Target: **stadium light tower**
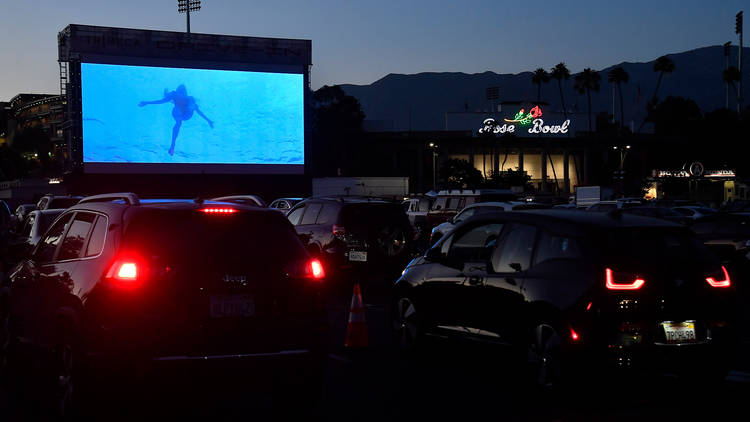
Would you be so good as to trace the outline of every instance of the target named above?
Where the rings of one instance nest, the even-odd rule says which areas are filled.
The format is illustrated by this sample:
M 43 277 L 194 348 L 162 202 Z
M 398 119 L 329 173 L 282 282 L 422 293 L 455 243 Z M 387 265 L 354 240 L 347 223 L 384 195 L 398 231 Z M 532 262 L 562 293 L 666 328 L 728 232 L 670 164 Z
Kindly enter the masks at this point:
M 186 13 L 187 33 L 190 33 L 190 12 L 194 12 L 199 11 L 201 7 L 200 0 L 178 0 L 178 13 Z

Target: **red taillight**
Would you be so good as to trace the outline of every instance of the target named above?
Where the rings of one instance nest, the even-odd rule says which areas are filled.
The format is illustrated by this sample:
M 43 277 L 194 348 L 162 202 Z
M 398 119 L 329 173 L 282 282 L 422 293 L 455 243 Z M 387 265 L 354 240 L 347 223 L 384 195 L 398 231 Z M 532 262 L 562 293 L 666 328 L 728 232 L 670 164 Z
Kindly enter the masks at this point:
M 570 328 L 571 339 L 574 341 L 578 341 L 580 338 L 577 332 L 572 328 Z
M 237 212 L 237 210 L 233 208 L 225 207 L 213 207 L 209 208 L 201 208 L 200 211 L 204 213 L 211 214 L 231 214 Z
M 124 287 L 135 287 L 141 284 L 145 278 L 148 271 L 147 266 L 142 260 L 135 256 L 129 254 L 118 256 L 110 267 L 106 274 L 105 278 L 114 282 L 118 285 Z
M 308 266 L 309 268 L 309 272 L 313 279 L 319 280 L 325 278 L 325 272 L 322 264 L 318 259 L 314 259 L 309 262 Z
M 613 271 L 608 268 L 605 269 L 606 281 L 606 288 L 613 290 L 636 290 L 641 288 L 645 283 L 645 279 L 635 276 L 633 282 L 624 283 L 615 281 L 614 278 Z
M 720 266 L 723 273 L 723 279 L 718 281 L 712 277 L 707 277 L 706 280 L 712 287 L 729 287 L 731 283 L 729 274 L 724 266 Z
M 333 225 L 332 231 L 334 236 L 339 239 L 342 240 L 344 239 L 346 232 L 345 227 L 343 226 L 337 225 Z

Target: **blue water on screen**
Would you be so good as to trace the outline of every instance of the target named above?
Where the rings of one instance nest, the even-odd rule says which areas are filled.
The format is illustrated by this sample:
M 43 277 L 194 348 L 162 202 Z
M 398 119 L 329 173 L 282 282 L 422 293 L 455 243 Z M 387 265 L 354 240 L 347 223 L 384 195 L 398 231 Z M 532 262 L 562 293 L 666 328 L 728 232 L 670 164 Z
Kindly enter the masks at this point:
M 304 164 L 304 122 L 303 75 L 277 73 L 135 66 L 81 63 L 84 162 L 111 163 L 189 163 L 212 164 Z M 193 99 L 178 101 L 168 100 L 164 103 L 139 106 L 141 101 L 159 101 L 177 91 L 180 85 L 184 86 L 184 94 Z M 175 141 L 173 155 L 169 154 L 176 119 L 172 114 L 176 106 L 181 125 Z M 198 109 L 213 123 L 213 127 L 195 111 L 187 118 L 190 113 L 182 113 L 187 102 L 193 110 Z

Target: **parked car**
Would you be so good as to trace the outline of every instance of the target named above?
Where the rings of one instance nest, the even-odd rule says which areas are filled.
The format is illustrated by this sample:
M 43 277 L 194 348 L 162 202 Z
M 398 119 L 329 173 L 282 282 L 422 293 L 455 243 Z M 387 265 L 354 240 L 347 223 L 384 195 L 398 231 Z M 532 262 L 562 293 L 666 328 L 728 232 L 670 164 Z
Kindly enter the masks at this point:
M 513 202 L 483 202 L 471 204 L 465 208 L 448 221 L 442 223 L 432 229 L 430 240 L 430 245 L 434 244 L 444 235 L 451 230 L 457 225 L 475 215 L 491 212 L 504 211 L 509 211 L 521 209 L 530 209 L 536 206 L 531 203 L 515 201 Z M 542 207 L 547 208 L 547 206 L 537 205 L 538 209 Z
M 44 210 L 36 210 L 32 211 L 27 215 L 22 229 L 18 234 L 19 240 L 31 247 L 35 246 L 46 231 L 57 217 L 65 211 L 65 209 L 46 209 Z
M 365 266 L 375 269 L 389 271 L 400 271 L 410 258 L 414 235 L 414 231 L 400 203 L 382 199 L 363 197 L 324 197 L 307 199 L 297 204 L 287 215 L 297 232 L 307 244 L 312 255 L 321 256 L 330 272 L 352 268 L 352 265 Z
M 608 212 L 617 209 L 637 207 L 641 207 L 643 204 L 639 201 L 629 200 L 625 201 L 615 200 L 608 200 L 606 201 L 600 201 L 587 207 L 585 211 L 594 212 Z
M 272 201 L 268 207 L 272 209 L 279 211 L 285 214 L 295 205 L 305 198 L 279 198 Z
M 705 245 L 717 255 L 728 270 L 737 275 L 737 279 L 745 281 L 750 280 L 750 213 L 729 213 L 720 212 L 696 220 L 689 227 Z M 750 288 L 746 282 L 738 284 L 738 288 L 746 300 L 750 298 Z
M 13 215 L 9 207 L 5 201 L 0 200 L 0 231 L 8 230 L 12 223 L 12 219 Z
M 30 384 L 34 403 L 57 411 L 58 416 L 66 416 L 74 404 L 72 393 L 82 381 L 79 368 L 88 368 L 92 373 L 105 374 L 112 369 L 124 375 L 142 367 L 157 368 L 167 365 L 183 365 L 187 371 L 194 365 L 232 364 L 253 370 L 254 381 L 267 380 L 266 385 L 276 385 L 287 374 L 291 376 L 281 397 L 310 397 L 321 379 L 327 341 L 325 310 L 321 291 L 326 273 L 319 260 L 311 258 L 286 218 L 277 212 L 243 205 L 212 202 L 141 200 L 131 192 L 86 197 L 58 217 L 30 256 L 12 272 L 1 304 L 9 303 L 0 313 L 10 330 L 10 343 L 0 343 L 2 355 L 8 357 L 12 388 Z M 306 393 L 302 396 L 294 394 L 296 386 Z
M 584 369 L 596 373 L 607 367 L 655 370 L 722 380 L 737 353 L 739 342 L 734 278 L 688 228 L 666 221 L 625 214 L 588 213 L 560 210 L 532 210 L 481 214 L 464 221 L 446 235 L 425 254 L 409 263 L 393 290 L 392 325 L 401 350 L 417 354 L 428 336 L 495 346 L 507 345 L 509 351 L 518 351 L 519 367 L 528 367 L 530 379 L 541 386 L 551 387 L 570 377 L 588 379 Z
M 518 195 L 509 190 L 501 189 L 458 189 L 456 190 L 445 190 L 439 191 L 436 198 L 427 214 L 427 223 L 430 228 L 449 220 L 465 207 L 474 203 L 481 202 L 495 202 L 514 201 L 518 199 Z
M 21 230 L 25 221 L 27 215 L 30 212 L 37 209 L 37 204 L 22 204 L 17 206 L 14 212 L 13 217 L 14 222 L 13 227 L 14 231 Z
M 420 196 L 406 199 L 402 203 L 402 204 L 411 224 L 418 228 L 426 226 L 427 222 L 426 221 L 427 214 L 436 198 L 433 196 Z
M 703 217 L 715 214 L 717 211 L 714 209 L 702 206 L 681 206 L 672 208 L 672 210 L 680 214 L 693 220 L 696 220 Z
M 669 208 L 656 207 L 650 206 L 639 206 L 637 207 L 627 207 L 622 209 L 623 213 L 638 215 L 646 217 L 659 218 L 681 224 L 687 224 L 693 220 Z
M 227 202 L 247 205 L 259 207 L 267 207 L 267 205 L 263 199 L 256 195 L 235 195 L 231 196 L 225 196 L 211 199 L 211 201 L 223 202 Z
M 83 198 L 82 196 L 78 196 L 68 195 L 67 196 L 47 194 L 40 198 L 36 205 L 36 209 L 40 210 L 49 209 L 65 209 L 77 204 L 79 200 Z

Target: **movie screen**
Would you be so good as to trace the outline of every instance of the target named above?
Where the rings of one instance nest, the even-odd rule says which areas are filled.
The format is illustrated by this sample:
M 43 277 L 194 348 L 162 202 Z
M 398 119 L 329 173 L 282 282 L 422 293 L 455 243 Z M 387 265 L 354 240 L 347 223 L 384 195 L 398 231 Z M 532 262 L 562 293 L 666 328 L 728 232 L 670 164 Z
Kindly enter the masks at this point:
M 301 74 L 158 67 L 81 63 L 83 151 L 84 168 L 87 164 L 227 164 L 254 165 L 255 169 L 280 165 L 287 169 L 303 168 L 304 162 L 304 82 Z

